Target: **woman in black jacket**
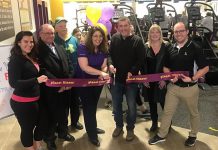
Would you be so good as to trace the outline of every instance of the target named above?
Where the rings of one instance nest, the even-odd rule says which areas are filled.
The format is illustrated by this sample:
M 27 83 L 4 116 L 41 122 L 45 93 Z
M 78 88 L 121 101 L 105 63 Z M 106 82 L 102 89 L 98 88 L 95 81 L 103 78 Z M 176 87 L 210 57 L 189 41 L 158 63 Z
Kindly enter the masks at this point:
M 155 24 L 150 27 L 148 35 L 148 41 L 146 44 L 146 55 L 147 73 L 150 74 L 161 73 L 163 72 L 163 68 L 166 50 L 170 47 L 169 43 L 163 40 L 163 37 L 161 29 L 159 25 Z M 158 126 L 158 122 L 157 103 L 159 102 L 163 110 L 164 106 L 166 90 L 166 85 L 165 81 L 161 81 L 157 82 L 153 82 L 149 83 L 149 88 L 147 87 L 144 89 L 147 90 L 147 97 L 144 99 L 148 99 L 149 103 L 150 111 L 151 115 L 152 125 L 150 129 L 152 132 L 157 130 Z
M 39 84 L 47 81 L 47 76 L 43 75 L 39 76 L 39 66 L 37 62 L 35 44 L 32 32 L 28 31 L 20 31 L 16 36 L 14 44 L 10 52 L 11 54 L 9 58 L 8 71 L 9 79 L 9 83 L 12 88 L 14 88 L 14 91 L 12 95 L 10 103 L 16 117 L 21 128 L 21 133 L 20 137 L 23 145 L 27 150 L 42 150 L 41 144 L 42 136 L 39 129 L 38 125 L 39 117 L 39 111 L 38 102 L 40 94 Z

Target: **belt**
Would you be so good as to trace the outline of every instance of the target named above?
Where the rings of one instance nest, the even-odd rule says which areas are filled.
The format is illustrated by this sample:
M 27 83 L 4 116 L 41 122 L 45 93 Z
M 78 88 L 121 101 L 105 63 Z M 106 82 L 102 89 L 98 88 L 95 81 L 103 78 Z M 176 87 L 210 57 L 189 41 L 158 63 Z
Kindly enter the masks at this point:
M 196 83 L 197 82 L 191 83 L 186 83 L 182 82 L 184 83 L 173 83 L 176 85 L 180 87 L 190 87 L 195 85 Z

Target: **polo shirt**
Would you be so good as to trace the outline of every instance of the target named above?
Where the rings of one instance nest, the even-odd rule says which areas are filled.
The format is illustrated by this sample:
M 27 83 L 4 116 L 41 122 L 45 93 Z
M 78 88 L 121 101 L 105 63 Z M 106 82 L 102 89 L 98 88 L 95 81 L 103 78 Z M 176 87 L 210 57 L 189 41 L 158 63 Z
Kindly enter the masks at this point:
M 208 66 L 208 62 L 205 57 L 203 53 L 203 49 L 198 45 L 194 41 L 188 40 L 184 46 L 179 49 L 176 43 L 166 52 L 166 59 L 165 64 L 164 66 L 168 68 L 172 71 L 187 71 L 189 72 L 189 76 L 192 77 L 194 74 L 194 66 L 195 62 L 199 70 L 200 69 L 201 69 L 207 66 Z M 181 80 L 180 81 L 181 83 Z
M 108 57 L 108 54 L 102 53 L 104 52 L 99 51 L 96 53 L 91 53 L 87 48 L 85 45 L 80 44 L 78 47 L 77 51 L 78 53 L 78 58 L 81 57 L 86 57 L 88 61 L 88 64 L 89 66 L 99 70 L 101 70 L 101 67 L 104 61 L 104 59 Z M 92 75 L 88 74 L 80 68 L 79 64 L 77 64 L 76 73 L 76 77 L 79 78 L 98 78 L 98 75 Z

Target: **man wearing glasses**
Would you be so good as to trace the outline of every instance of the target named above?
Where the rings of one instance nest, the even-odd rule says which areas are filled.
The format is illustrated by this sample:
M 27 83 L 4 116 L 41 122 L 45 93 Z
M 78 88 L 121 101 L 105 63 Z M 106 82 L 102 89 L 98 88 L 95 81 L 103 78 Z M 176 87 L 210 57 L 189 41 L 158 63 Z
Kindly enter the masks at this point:
M 55 142 L 56 137 L 55 135 L 56 129 L 58 133 L 58 138 L 62 139 L 66 141 L 73 141 L 76 139 L 71 135 L 69 134 L 67 124 L 67 119 L 66 110 L 68 102 L 68 99 L 66 99 L 67 92 L 71 87 L 62 87 L 58 88 L 54 87 L 49 87 L 42 85 L 40 90 L 41 94 L 40 96 L 42 104 L 41 109 L 43 112 L 42 117 L 46 117 L 44 121 L 46 125 L 45 133 L 46 132 L 43 140 L 46 142 L 48 150 L 56 150 L 57 148 Z M 67 78 L 72 77 L 74 71 L 69 69 L 70 65 L 69 59 L 67 56 L 63 47 L 61 47 L 54 43 L 54 29 L 50 24 L 45 24 L 40 27 L 39 32 L 39 38 L 38 43 L 40 71 L 48 76 L 49 79 Z
M 177 71 L 189 71 L 189 76 L 182 75 L 180 76 L 176 76 L 172 79 L 170 84 L 168 84 L 166 98 L 163 115 L 162 116 L 161 125 L 158 133 L 152 138 L 148 142 L 152 145 L 165 141 L 166 136 L 167 136 L 173 115 L 177 108 L 178 103 L 181 101 L 185 102 L 186 105 L 190 114 L 190 120 L 191 130 L 187 139 L 185 142 L 185 146 L 194 146 L 196 141 L 197 134 L 199 129 L 200 119 L 198 109 L 198 101 L 199 91 L 197 83 L 198 79 L 205 75 L 209 71 L 209 67 L 204 55 L 201 47 L 188 38 L 188 30 L 184 23 L 180 22 L 174 25 L 174 35 L 176 42 L 172 48 L 170 48 L 167 54 L 166 60 L 164 68 L 164 72 Z M 199 69 L 194 74 L 194 63 L 196 63 Z

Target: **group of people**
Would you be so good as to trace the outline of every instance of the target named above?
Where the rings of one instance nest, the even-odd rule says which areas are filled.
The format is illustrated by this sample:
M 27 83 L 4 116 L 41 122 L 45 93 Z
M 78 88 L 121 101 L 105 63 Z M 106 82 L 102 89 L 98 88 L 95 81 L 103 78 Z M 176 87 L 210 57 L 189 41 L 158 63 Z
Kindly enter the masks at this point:
M 68 21 L 63 18 L 57 18 L 55 22 L 55 27 L 49 24 L 45 24 L 40 27 L 38 43 L 35 43 L 32 32 L 26 31 L 22 31 L 17 34 L 14 44 L 12 48 L 8 66 L 9 80 L 10 85 L 14 88 L 14 92 L 11 98 L 11 106 L 13 110 L 21 128 L 21 141 L 24 147 L 28 150 L 43 150 L 41 140 L 45 141 L 49 150 L 53 150 L 57 149 L 55 142 L 57 132 L 58 138 L 69 141 L 74 141 L 75 139 L 68 131 L 68 114 L 70 109 L 71 119 L 71 126 L 77 129 L 82 129 L 83 125 L 78 122 L 80 112 L 79 107 L 79 101 L 81 101 L 86 131 L 90 142 L 97 146 L 101 146 L 97 135 L 105 133 L 104 129 L 98 128 L 96 115 L 98 102 L 103 86 L 71 88 L 73 87 L 49 87 L 44 84 L 48 79 L 71 78 L 109 80 L 113 78 L 113 82 L 111 85 L 112 103 L 115 123 L 115 128 L 112 134 L 113 139 L 117 137 L 123 133 L 124 124 L 122 106 L 123 96 L 125 94 L 128 108 L 126 119 L 127 127 L 126 141 L 132 141 L 135 137 L 134 131 L 136 119 L 136 99 L 138 92 L 138 83 L 125 83 L 129 77 L 140 74 L 150 74 L 174 71 L 189 71 L 189 76 L 184 75 L 176 76 L 168 82 L 163 81 L 148 83 L 143 83 L 144 96 L 149 102 L 152 124 L 150 131 L 153 132 L 158 130 L 158 122 L 157 103 L 160 102 L 163 112 L 160 129 L 157 134 L 149 140 L 149 144 L 154 144 L 164 141 L 171 125 L 173 115 L 180 100 L 186 103 L 190 113 L 191 131 L 188 138 L 185 143 L 186 146 L 193 146 L 195 143 L 199 126 L 198 99 L 199 89 L 198 91 L 197 80 L 208 72 L 209 68 L 204 56 L 201 48 L 188 38 L 188 30 L 184 23 L 180 22 L 174 25 L 174 36 L 176 40 L 175 44 L 164 41 L 160 26 L 155 24 L 149 29 L 148 40 L 145 45 L 140 37 L 131 32 L 131 21 L 126 17 L 122 17 L 118 19 L 117 28 L 117 33 L 113 35 L 109 44 L 103 29 L 97 26 L 90 28 L 84 42 L 79 44 L 75 37 L 67 33 L 66 22 Z M 198 70 L 194 74 L 194 61 L 198 66 Z

